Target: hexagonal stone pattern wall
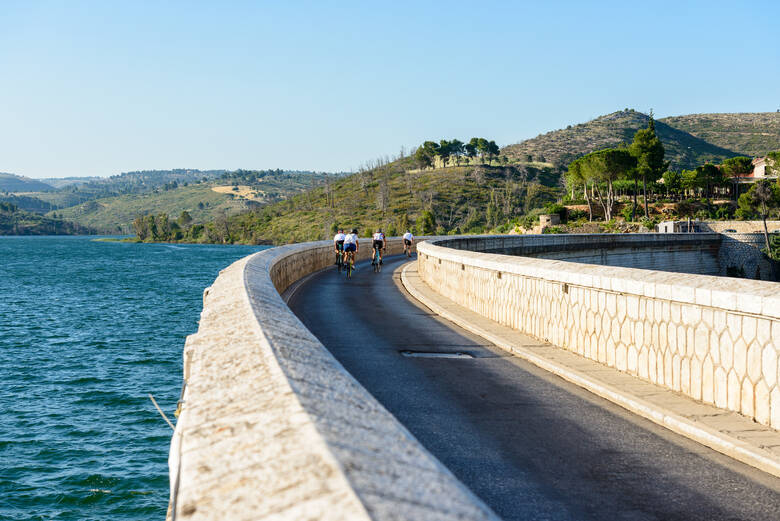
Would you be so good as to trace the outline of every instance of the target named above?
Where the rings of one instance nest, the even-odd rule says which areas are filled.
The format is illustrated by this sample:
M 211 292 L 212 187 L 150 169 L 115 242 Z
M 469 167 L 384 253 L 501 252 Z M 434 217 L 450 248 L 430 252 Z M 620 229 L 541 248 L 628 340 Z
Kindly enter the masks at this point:
M 432 289 L 467 308 L 497 322 L 625 372 L 722 408 L 736 411 L 776 429 L 780 428 L 780 283 L 581 264 L 571 262 L 465 251 L 466 244 L 472 250 L 499 250 L 515 246 L 532 249 L 565 247 L 554 242 L 584 240 L 570 237 L 530 236 L 526 237 L 489 237 L 461 239 L 437 239 L 419 245 L 419 275 Z M 623 239 L 628 243 L 642 240 L 635 236 Z

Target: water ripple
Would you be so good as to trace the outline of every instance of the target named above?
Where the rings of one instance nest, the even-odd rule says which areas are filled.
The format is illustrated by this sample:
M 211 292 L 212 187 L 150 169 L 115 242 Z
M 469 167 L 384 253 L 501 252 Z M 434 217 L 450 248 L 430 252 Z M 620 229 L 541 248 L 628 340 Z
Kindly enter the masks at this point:
M 260 248 L 238 247 L 127 244 L 95 242 L 83 237 L 0 237 L 0 520 L 140 520 L 164 518 L 168 499 L 167 452 L 171 433 L 145 395 L 151 391 L 167 414 L 172 416 L 181 386 L 181 353 L 185 336 L 196 331 L 203 291 L 226 265 Z

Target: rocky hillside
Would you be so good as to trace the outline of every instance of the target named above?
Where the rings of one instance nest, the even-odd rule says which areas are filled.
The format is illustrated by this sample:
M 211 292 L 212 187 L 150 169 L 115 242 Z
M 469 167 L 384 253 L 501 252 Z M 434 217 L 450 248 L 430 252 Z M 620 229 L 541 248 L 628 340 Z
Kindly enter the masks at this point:
M 780 150 L 780 112 L 768 113 L 728 113 L 696 114 L 664 118 L 660 121 L 672 127 L 690 134 L 709 143 L 746 156 L 761 156 L 771 151 Z
M 536 161 L 546 161 L 562 169 L 576 158 L 596 150 L 618 146 L 622 143 L 630 144 L 636 131 L 647 126 L 649 115 L 631 110 L 625 110 L 606 115 L 587 122 L 569 126 L 565 129 L 553 131 L 505 148 L 501 151 L 515 161 L 527 161 L 529 156 Z M 656 132 L 666 148 L 666 157 L 670 162 L 673 169 L 690 169 L 700 165 L 707 161 L 719 162 L 726 158 L 742 155 L 741 151 L 725 148 L 670 125 L 664 120 L 658 120 L 656 124 Z

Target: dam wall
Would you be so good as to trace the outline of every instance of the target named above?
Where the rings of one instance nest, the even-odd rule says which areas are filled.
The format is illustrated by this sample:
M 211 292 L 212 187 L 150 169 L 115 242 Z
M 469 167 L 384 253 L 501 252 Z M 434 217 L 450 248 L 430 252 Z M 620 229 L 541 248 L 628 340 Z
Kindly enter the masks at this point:
M 206 291 L 198 332 L 187 339 L 184 351 L 184 385 L 180 412 L 170 448 L 171 495 L 168 514 L 170 520 L 305 520 L 497 520 L 495 515 L 417 442 L 415 438 L 348 373 L 290 311 L 280 294 L 300 279 L 320 269 L 333 266 L 334 257 L 332 241 L 279 246 L 245 258 L 226 268 Z M 390 238 L 388 254 L 402 253 L 401 240 Z M 364 240 L 359 259 L 371 257 L 370 240 Z
M 720 253 L 721 234 L 636 234 L 628 235 L 557 235 L 438 238 L 418 245 L 418 269 L 420 276 L 434 291 L 487 318 L 606 365 L 721 408 L 735 411 L 776 429 L 780 428 L 780 366 L 780 287 L 779 283 L 684 273 L 696 270 L 696 262 L 706 263 L 705 271 L 712 271 Z M 625 267 L 633 262 L 646 268 L 645 255 L 651 255 L 670 247 L 677 253 L 662 264 L 666 271 Z M 620 264 L 600 265 L 598 249 L 617 251 Z

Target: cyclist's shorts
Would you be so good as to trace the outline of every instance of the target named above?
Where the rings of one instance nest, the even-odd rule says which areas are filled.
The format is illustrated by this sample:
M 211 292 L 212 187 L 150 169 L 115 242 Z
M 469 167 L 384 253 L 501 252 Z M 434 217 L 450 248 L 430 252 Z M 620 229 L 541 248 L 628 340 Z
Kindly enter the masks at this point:
M 376 249 L 380 249 L 384 248 L 384 241 L 376 240 L 374 240 L 373 243 L 373 248 Z
M 411 245 L 411 240 L 407 239 L 404 239 L 404 245 L 409 246 Z
M 352 243 L 348 243 L 343 246 L 345 252 L 352 252 L 356 251 L 356 244 Z
M 342 240 L 338 241 L 336 241 L 336 248 L 341 251 L 342 250 L 344 249 L 344 241 Z

